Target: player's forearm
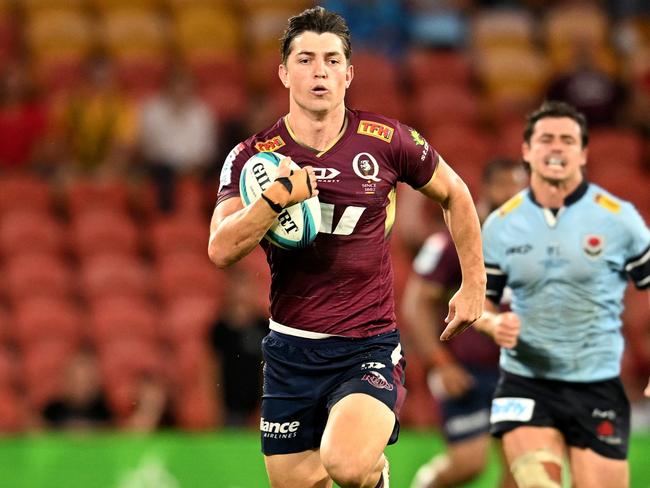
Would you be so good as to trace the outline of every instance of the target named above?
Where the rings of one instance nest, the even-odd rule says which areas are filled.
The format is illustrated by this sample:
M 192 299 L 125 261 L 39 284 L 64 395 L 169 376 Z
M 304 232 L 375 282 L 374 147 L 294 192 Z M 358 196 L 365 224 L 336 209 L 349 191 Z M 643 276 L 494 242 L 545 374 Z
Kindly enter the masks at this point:
M 486 279 L 482 249 L 481 233 L 479 219 L 469 191 L 464 183 L 460 182 L 454 186 L 445 209 L 445 218 L 454 242 L 462 269 L 463 283 L 467 285 L 485 287 Z
M 278 214 L 264 201 L 260 199 L 248 207 L 241 209 L 225 218 L 216 225 L 211 226 L 208 254 L 211 260 L 220 268 L 224 268 L 233 264 L 249 254 L 258 244 L 273 223 Z

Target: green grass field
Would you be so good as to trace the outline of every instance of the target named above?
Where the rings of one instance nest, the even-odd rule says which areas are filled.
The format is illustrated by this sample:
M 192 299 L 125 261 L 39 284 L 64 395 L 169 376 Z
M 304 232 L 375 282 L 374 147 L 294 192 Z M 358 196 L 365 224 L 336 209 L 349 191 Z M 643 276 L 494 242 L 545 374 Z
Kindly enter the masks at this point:
M 268 486 L 259 449 L 258 433 L 253 431 L 222 431 L 217 433 L 201 434 L 162 433 L 150 436 L 111 434 L 76 436 L 53 435 L 10 437 L 0 438 L 0 488 L 23 488 L 262 488 Z M 408 488 L 411 477 L 419 465 L 443 449 L 442 439 L 436 434 L 404 431 L 397 445 L 389 447 L 387 452 L 391 462 L 391 488 Z M 637 436 L 632 439 L 630 455 L 632 470 L 632 488 L 650 488 L 650 435 Z M 469 485 L 469 488 L 494 488 L 498 474 L 495 460 L 481 479 Z

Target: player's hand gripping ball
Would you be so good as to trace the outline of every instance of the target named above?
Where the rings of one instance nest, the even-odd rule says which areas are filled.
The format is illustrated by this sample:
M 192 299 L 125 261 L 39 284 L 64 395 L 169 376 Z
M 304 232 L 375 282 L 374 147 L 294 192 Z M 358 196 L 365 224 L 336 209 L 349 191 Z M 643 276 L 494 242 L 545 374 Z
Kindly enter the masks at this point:
M 284 249 L 302 249 L 308 247 L 315 240 L 321 224 L 321 215 L 319 198 L 315 195 L 304 200 L 286 207 L 279 213 L 277 218 L 265 235 L 266 239 L 273 244 Z M 273 152 L 262 152 L 251 157 L 245 164 L 241 172 L 239 185 L 241 198 L 244 205 L 248 206 L 260 198 L 262 193 L 274 182 L 278 174 L 278 167 L 284 156 Z M 289 166 L 292 171 L 300 170 L 300 166 L 292 161 Z M 307 187 L 307 191 L 311 194 L 311 188 L 301 181 L 296 183 Z

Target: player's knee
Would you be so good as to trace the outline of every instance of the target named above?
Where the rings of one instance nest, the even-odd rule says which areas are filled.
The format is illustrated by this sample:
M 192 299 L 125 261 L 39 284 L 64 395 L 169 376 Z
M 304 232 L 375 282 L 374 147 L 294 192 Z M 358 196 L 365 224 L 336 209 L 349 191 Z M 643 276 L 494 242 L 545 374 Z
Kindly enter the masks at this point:
M 511 470 L 514 478 L 519 488 L 561 488 L 561 473 L 562 461 L 560 457 L 545 449 L 539 449 L 535 451 L 524 453 L 513 461 L 511 465 Z
M 340 456 L 330 456 L 326 459 L 323 459 L 323 463 L 330 477 L 342 488 L 357 488 L 363 486 L 371 472 L 373 466 L 369 466 L 361 460 L 351 459 L 347 459 Z

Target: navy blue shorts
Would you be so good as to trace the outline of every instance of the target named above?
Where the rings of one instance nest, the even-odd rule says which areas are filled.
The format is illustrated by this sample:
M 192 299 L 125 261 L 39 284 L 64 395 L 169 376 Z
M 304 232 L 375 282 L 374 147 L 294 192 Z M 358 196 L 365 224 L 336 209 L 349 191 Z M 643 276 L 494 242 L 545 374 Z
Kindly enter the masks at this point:
M 319 448 L 330 410 L 342 398 L 353 393 L 366 393 L 387 405 L 396 414 L 396 423 L 388 444 L 396 443 L 399 432 L 398 414 L 405 398 L 404 375 L 405 361 L 401 354 L 398 330 L 368 338 L 356 339 L 337 337 L 322 339 L 308 339 L 291 336 L 272 331 L 263 339 L 262 348 L 264 359 L 264 381 L 260 428 L 263 453 L 267 455 L 295 453 Z
M 627 455 L 630 431 L 630 405 L 619 378 L 585 383 L 567 382 L 555 380 L 528 378 L 502 371 L 500 379 L 496 389 L 491 412 L 492 434 L 498 437 L 520 426 L 556 427 L 563 435 L 567 445 L 580 448 L 588 448 L 605 457 L 615 459 L 626 459 Z
M 451 398 L 443 400 L 440 403 L 443 419 L 443 433 L 449 443 L 459 442 L 489 433 L 490 427 L 489 417 L 492 398 L 499 376 L 499 372 L 497 368 L 490 369 L 486 368 L 482 369 L 475 367 L 464 366 L 474 379 L 474 386 L 459 398 Z

